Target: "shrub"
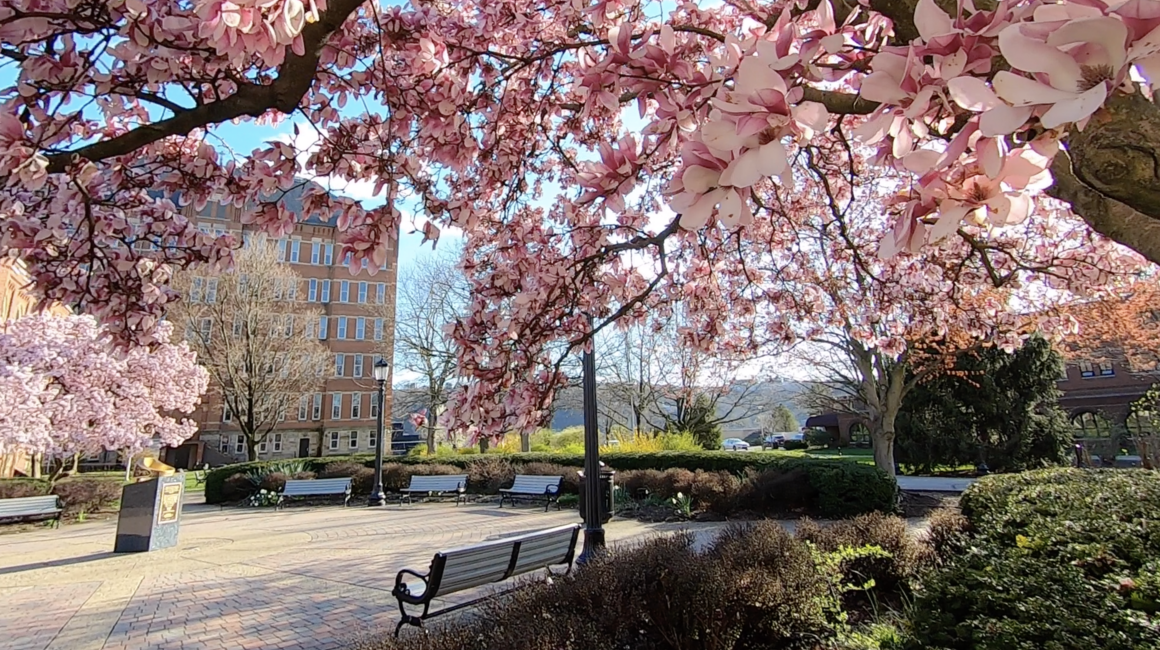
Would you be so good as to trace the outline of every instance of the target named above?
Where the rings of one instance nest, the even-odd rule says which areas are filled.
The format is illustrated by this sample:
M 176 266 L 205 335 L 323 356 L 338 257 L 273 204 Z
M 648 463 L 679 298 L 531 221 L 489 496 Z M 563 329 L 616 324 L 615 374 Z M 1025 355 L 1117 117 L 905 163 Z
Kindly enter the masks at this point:
M 834 435 L 830 432 L 824 429 L 814 428 L 805 431 L 804 437 L 807 444 L 812 447 L 822 447 L 827 448 L 834 444 Z
M 510 486 L 514 480 L 516 471 L 512 463 L 503 458 L 485 457 L 476 462 L 470 464 L 468 471 L 467 487 L 470 491 L 485 494 L 496 494 L 501 488 Z
M 783 448 L 788 451 L 801 450 L 809 449 L 810 444 L 804 440 L 786 440 L 783 444 Z
M 258 488 L 273 493 L 279 493 L 284 489 L 287 478 L 287 474 L 280 472 L 271 472 L 261 476 Z
M 818 491 L 810 484 L 808 475 L 799 469 L 787 471 L 776 469 L 755 470 L 751 468 L 742 484 L 737 497 L 740 503 L 740 509 L 766 514 L 808 512 L 817 501 Z
M 943 565 L 955 555 L 963 551 L 970 522 L 956 509 L 950 508 L 941 508 L 930 515 L 928 522 L 928 529 L 923 538 L 924 564 Z
M 59 497 L 66 516 L 75 516 L 81 512 L 92 513 L 108 509 L 121 498 L 122 484 L 119 480 L 85 479 L 76 479 L 59 482 L 53 486 L 52 493 Z
M 695 472 L 691 488 L 689 493 L 695 506 L 716 513 L 724 515 L 731 514 L 739 510 L 739 502 L 737 497 L 740 490 L 741 480 L 729 472 L 711 472 L 700 470 Z
M 881 602 L 884 598 L 894 602 L 910 591 L 908 586 L 920 567 L 920 561 L 924 556 L 922 547 L 909 533 L 904 519 L 873 513 L 821 526 L 809 520 L 798 522 L 796 538 L 813 543 L 820 551 L 832 553 L 848 547 L 873 546 L 885 551 L 885 555 L 868 555 L 851 558 L 839 564 L 845 583 L 861 585 L 874 581 L 868 591 Z M 855 598 L 861 598 L 865 592 L 857 591 L 847 594 Z
M 964 494 L 960 503 L 967 522 L 964 545 L 925 579 L 907 622 L 908 648 L 929 648 L 997 650 L 1001 648 L 1087 648 L 1107 650 L 1160 647 L 1160 638 L 1148 590 L 1160 551 L 1160 476 L 1146 470 L 1093 470 L 1059 469 L 984 477 Z
M 524 464 L 516 468 L 519 474 L 545 476 L 562 476 L 561 487 L 561 494 L 578 494 L 580 490 L 580 480 L 576 468 L 551 463 L 536 462 Z
M 339 478 L 352 477 L 367 467 L 361 463 L 350 461 L 338 461 L 327 463 L 318 473 L 319 478 Z
M 47 481 L 32 479 L 27 480 L 23 479 L 9 479 L 5 480 L 0 480 L 0 499 L 7 498 L 19 498 L 45 495 L 49 493 L 50 485 Z
M 626 480 L 632 470 L 680 471 L 681 480 L 669 483 L 661 482 L 670 497 L 678 491 L 688 495 L 691 490 L 688 471 L 727 472 L 738 477 L 746 476 L 749 470 L 776 470 L 783 473 L 800 472 L 806 477 L 808 488 L 803 485 L 802 490 L 816 495 L 802 511 L 824 517 L 842 517 L 874 511 L 892 511 L 895 504 L 895 484 L 889 476 L 872 466 L 841 459 L 824 459 L 767 454 L 744 454 L 716 451 L 685 452 L 664 451 L 655 453 L 611 453 L 602 455 L 602 460 L 618 472 L 618 480 Z M 511 464 L 513 475 L 529 464 L 542 463 L 577 469 L 583 466 L 583 455 L 558 453 L 546 454 L 527 453 L 504 455 L 455 455 L 443 457 L 393 457 L 392 463 L 408 468 L 410 472 L 432 474 L 469 473 L 473 463 L 501 460 Z M 278 464 L 257 462 L 227 466 L 209 471 L 206 483 L 206 503 L 219 503 L 245 498 L 249 493 L 227 499 L 223 493 L 225 483 L 232 475 L 253 470 L 272 471 Z M 328 463 L 351 462 L 369 466 L 374 462 L 369 455 L 307 459 L 306 470 L 321 471 Z M 411 475 L 399 467 L 394 476 L 384 479 L 384 488 L 396 490 L 406 486 Z M 560 472 L 568 483 L 576 478 L 573 470 Z M 476 490 L 474 483 L 469 481 L 469 489 Z M 668 485 L 680 485 L 674 490 L 669 490 Z
M 237 472 L 232 474 L 224 481 L 219 489 L 220 499 L 213 502 L 215 503 L 228 502 L 237 502 L 247 498 L 255 492 L 256 487 L 247 474 L 241 472 Z M 210 503 L 208 496 L 207 497 L 207 503 Z
M 728 530 L 707 550 L 698 552 L 689 533 L 657 539 L 601 557 L 578 571 L 549 583 L 534 581 L 505 598 L 485 601 L 478 616 L 463 617 L 442 630 L 423 635 L 406 635 L 403 639 L 383 638 L 362 646 L 366 650 L 462 650 L 468 648 L 495 650 L 538 650 L 614 648 L 722 650 L 780 648 L 798 650 L 818 648 L 835 641 L 844 626 L 833 592 L 834 581 L 820 568 L 809 548 L 791 537 L 779 525 L 766 523 Z

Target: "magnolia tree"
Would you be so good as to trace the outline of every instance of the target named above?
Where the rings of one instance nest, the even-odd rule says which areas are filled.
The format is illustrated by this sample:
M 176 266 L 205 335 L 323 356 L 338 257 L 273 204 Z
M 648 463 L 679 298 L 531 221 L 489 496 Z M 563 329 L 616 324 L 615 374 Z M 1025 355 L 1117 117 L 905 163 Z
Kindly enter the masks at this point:
M 46 300 L 84 304 L 124 337 L 147 340 L 174 293 L 166 285 L 171 265 L 229 262 L 232 240 L 199 233 L 163 195 L 200 206 L 212 200 L 250 206 L 248 220 L 274 234 L 288 233 L 296 217 L 278 198 L 310 175 L 371 183 L 382 200 L 377 208 L 310 189 L 303 212 L 334 216 L 353 269 L 379 269 L 396 234 L 402 208 L 425 213 L 428 237 L 451 225 L 463 232 L 474 299 L 457 329 L 460 371 L 475 381 L 451 404 L 456 423 L 467 432 L 489 435 L 536 425 L 549 410 L 551 387 L 561 382 L 559 347 L 580 348 L 612 320 L 635 321 L 677 302 L 695 305 L 685 341 L 705 349 L 737 345 L 725 331 L 778 301 L 738 290 L 753 243 L 793 249 L 793 232 L 770 206 L 794 194 L 801 164 L 838 146 L 859 153 L 826 170 L 828 180 L 843 178 L 862 162 L 882 178 L 888 222 L 847 234 L 890 258 L 911 286 L 955 288 L 923 251 L 970 251 L 984 282 L 1003 282 L 1004 272 L 992 273 L 992 229 L 1028 229 L 1046 259 L 1058 247 L 1056 199 L 1095 230 L 1160 262 L 1160 205 L 1153 162 L 1160 154 L 1160 108 L 1150 100 L 1160 52 L 1160 1 L 1070 1 L 820 0 L 699 4 L 606 0 L 412 2 L 398 7 L 362 0 L 266 0 L 259 3 L 212 0 L 1 0 L 0 55 L 19 68 L 0 113 L 1 246 L 26 259 Z M 289 118 L 318 144 L 306 152 L 274 140 L 245 155 L 234 155 L 222 125 L 241 120 L 270 125 Z M 874 336 L 871 345 L 895 345 L 893 336 Z
M 116 346 L 91 316 L 30 315 L 10 323 L 0 342 L 0 454 L 16 452 L 61 457 L 110 450 L 140 451 L 156 437 L 164 445 L 177 446 L 197 431 L 194 422 L 174 416 L 193 412 L 207 386 L 208 375 L 185 344 L 169 344 L 171 326 L 161 323 L 154 332 L 155 344 L 127 349 Z

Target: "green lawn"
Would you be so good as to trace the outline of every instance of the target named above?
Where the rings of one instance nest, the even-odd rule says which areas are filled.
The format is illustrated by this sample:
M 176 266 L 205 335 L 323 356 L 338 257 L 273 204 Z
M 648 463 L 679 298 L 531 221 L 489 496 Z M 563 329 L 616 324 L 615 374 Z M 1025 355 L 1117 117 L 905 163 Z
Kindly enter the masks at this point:
M 117 479 L 122 481 L 126 473 L 122 470 L 118 471 L 104 471 L 84 472 L 62 480 L 66 481 L 71 480 L 88 478 Z M 185 482 L 185 492 L 200 492 L 204 491 L 204 485 L 196 485 L 195 473 L 191 471 L 184 472 Z
M 751 447 L 750 453 L 758 453 L 775 454 L 788 457 L 805 457 L 831 459 L 842 459 L 872 465 L 874 462 L 872 449 L 824 449 L 818 448 L 807 450 L 795 450 L 789 451 L 780 449 L 763 451 L 758 447 Z

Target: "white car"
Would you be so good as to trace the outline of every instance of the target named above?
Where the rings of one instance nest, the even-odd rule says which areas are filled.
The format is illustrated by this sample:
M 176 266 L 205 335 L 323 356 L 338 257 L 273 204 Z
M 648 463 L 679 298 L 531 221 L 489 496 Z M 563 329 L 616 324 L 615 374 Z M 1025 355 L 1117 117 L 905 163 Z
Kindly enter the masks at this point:
M 748 451 L 750 447 L 748 443 L 739 438 L 731 438 L 723 440 L 723 450 L 742 451 Z

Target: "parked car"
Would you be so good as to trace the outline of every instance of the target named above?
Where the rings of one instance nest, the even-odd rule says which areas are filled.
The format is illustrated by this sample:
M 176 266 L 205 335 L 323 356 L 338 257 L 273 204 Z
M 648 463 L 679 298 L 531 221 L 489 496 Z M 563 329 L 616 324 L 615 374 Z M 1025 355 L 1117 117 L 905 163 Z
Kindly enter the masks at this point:
M 767 435 L 763 440 L 763 448 L 772 449 L 776 449 L 782 446 L 786 438 L 786 435 L 781 433 L 774 433 L 776 434 Z
M 723 450 L 742 451 L 748 451 L 751 445 L 739 438 L 729 438 L 724 440 L 723 445 Z

